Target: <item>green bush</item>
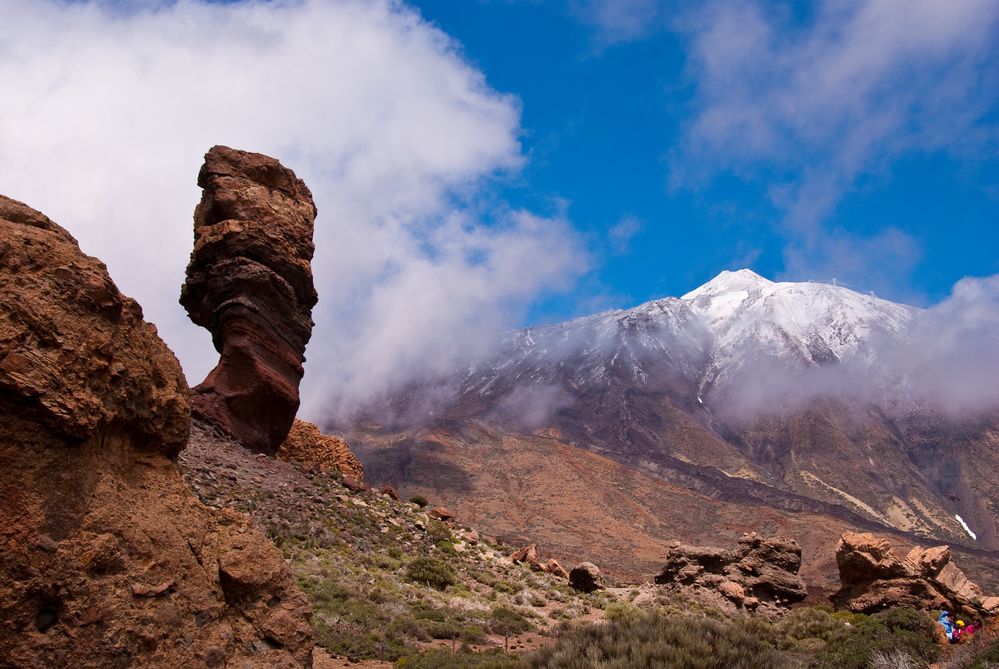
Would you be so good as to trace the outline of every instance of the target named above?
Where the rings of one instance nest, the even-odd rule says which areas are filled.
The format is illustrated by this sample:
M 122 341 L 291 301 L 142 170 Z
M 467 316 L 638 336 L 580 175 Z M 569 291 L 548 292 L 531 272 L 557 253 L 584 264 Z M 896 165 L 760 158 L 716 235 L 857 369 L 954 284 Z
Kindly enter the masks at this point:
M 920 666 L 924 666 L 938 658 L 940 651 L 935 641 L 937 624 L 930 615 L 910 609 L 895 608 L 883 611 L 861 620 L 851 627 L 847 634 L 832 640 L 810 665 L 816 669 L 868 669 L 876 655 L 882 656 L 899 650 Z
M 395 663 L 396 669 L 440 669 L 446 667 L 450 669 L 520 669 L 522 665 L 520 660 L 497 651 L 478 653 L 463 650 L 456 653 L 444 651 L 435 651 L 406 656 Z
M 415 495 L 410 497 L 408 501 L 422 508 L 427 506 L 429 502 L 424 496 L 420 495 Z
M 667 667 L 671 669 L 776 669 L 784 667 L 779 654 L 772 644 L 772 635 L 766 632 L 768 624 L 740 619 L 722 621 L 699 617 L 669 617 L 656 612 L 616 610 L 614 619 L 605 624 L 589 625 L 568 630 L 554 646 L 540 650 L 527 660 L 529 669 L 632 669 L 638 667 Z
M 407 565 L 406 574 L 407 578 L 415 582 L 427 585 L 439 590 L 443 590 L 457 582 L 456 576 L 449 566 L 439 559 L 427 557 L 418 557 Z
M 830 642 L 840 640 L 849 634 L 850 626 L 840 617 L 834 616 L 830 610 L 816 607 L 805 607 L 792 610 L 775 624 L 775 631 L 779 639 L 779 647 L 783 649 L 800 648 L 821 648 Z
M 427 525 L 426 532 L 427 537 L 435 544 L 446 541 L 451 542 L 453 538 L 450 528 L 444 523 L 437 520 L 431 519 Z

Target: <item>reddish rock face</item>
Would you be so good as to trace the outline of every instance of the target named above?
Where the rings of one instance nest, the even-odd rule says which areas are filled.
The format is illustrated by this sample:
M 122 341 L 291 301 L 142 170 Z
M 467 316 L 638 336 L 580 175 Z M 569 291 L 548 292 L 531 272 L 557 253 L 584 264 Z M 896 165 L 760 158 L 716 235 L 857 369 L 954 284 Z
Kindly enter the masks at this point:
M 894 606 L 903 606 L 925 610 L 944 609 L 974 615 L 990 612 L 981 589 L 967 578 L 951 559 L 950 550 L 946 545 L 929 548 L 914 547 L 903 560 L 897 555 L 888 541 L 868 533 L 843 533 L 836 555 L 842 586 L 834 598 L 837 604 L 856 612 L 870 613 Z
M 665 564 L 654 582 L 669 590 L 680 592 L 693 599 L 721 609 L 753 608 L 765 613 L 776 613 L 805 598 L 807 593 L 804 582 L 799 575 L 801 560 L 801 549 L 795 541 L 781 537 L 763 538 L 753 532 L 742 536 L 735 550 L 675 544 L 668 551 Z
M 197 181 L 204 194 L 195 211 L 195 242 L 180 300 L 193 322 L 210 330 L 221 360 L 204 381 L 192 390 L 191 405 L 194 413 L 219 425 L 250 449 L 273 455 L 289 433 L 299 405 L 299 386 L 303 373 L 304 351 L 312 331 L 311 309 L 318 302 L 310 268 L 314 249 L 312 238 L 316 210 L 310 191 L 293 172 L 267 156 L 216 146 L 207 153 Z
M 321 471 L 335 470 L 341 472 L 344 476 L 357 481 L 363 481 L 363 466 L 350 450 L 347 444 L 340 437 L 323 434 L 315 424 L 300 420 L 295 420 L 292 429 L 275 455 L 278 459 Z M 389 490 L 398 500 L 398 494 L 389 486 L 381 491 Z
M 277 548 L 252 527 L 248 518 L 232 511 L 211 511 L 199 503 L 183 482 L 173 456 L 187 443 L 190 426 L 188 391 L 179 363 L 133 300 L 119 293 L 101 261 L 84 255 L 68 232 L 27 206 L 0 196 L 0 472 L 0 664 L 6 667 L 301 667 L 310 664 L 312 645 L 308 605 Z

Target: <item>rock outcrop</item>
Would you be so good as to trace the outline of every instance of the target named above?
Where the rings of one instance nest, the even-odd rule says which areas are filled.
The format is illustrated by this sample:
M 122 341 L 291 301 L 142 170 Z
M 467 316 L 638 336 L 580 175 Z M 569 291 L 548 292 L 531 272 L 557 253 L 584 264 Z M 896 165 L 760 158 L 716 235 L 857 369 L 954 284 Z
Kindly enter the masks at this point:
M 801 549 L 795 541 L 777 537 L 764 539 L 752 532 L 741 537 L 735 550 L 712 547 L 696 547 L 674 543 L 668 551 L 665 563 L 659 575 L 655 577 L 655 583 L 694 599 L 725 610 L 750 609 L 771 613 L 775 613 L 806 597 L 805 583 L 798 574 L 801 563 Z
M 527 564 L 533 571 L 545 572 L 561 578 L 569 579 L 570 575 L 561 565 L 558 561 L 552 558 L 543 563 L 540 558 L 536 544 L 531 543 L 512 553 L 509 557 L 514 562 L 519 562 Z
M 286 439 L 275 454 L 278 459 L 321 471 L 337 471 L 345 476 L 357 481 L 363 481 L 363 466 L 349 448 L 345 441 L 339 437 L 323 434 L 315 424 L 305 421 L 296 419 Z
M 584 562 L 574 566 L 568 575 L 570 587 L 582 592 L 592 592 L 604 587 L 601 573 L 598 567 L 592 563 L 588 562 Z
M 999 613 L 999 598 L 983 596 L 981 589 L 967 578 L 951 559 L 949 547 L 939 546 L 928 548 L 915 547 L 903 558 L 897 555 L 888 541 L 868 533 L 847 532 L 842 535 L 836 554 L 842 588 L 832 598 L 837 605 L 858 613 L 869 613 L 896 606 L 928 610 L 946 609 L 970 615 Z
M 192 390 L 191 407 L 197 416 L 213 421 L 252 450 L 273 455 L 288 435 L 299 406 L 299 386 L 303 373 L 304 352 L 312 331 L 311 309 L 318 302 L 311 271 L 315 209 L 310 191 L 296 175 L 271 157 L 215 146 L 207 153 L 197 181 L 204 193 L 194 215 L 195 242 L 180 300 L 194 323 L 209 329 L 221 360 L 203 382 Z
M 190 426 L 188 391 L 178 360 L 143 319 L 139 304 L 119 292 L 101 262 L 82 253 L 70 233 L 22 203 L 0 197 L 0 472 L 0 664 L 11 667 L 308 667 L 313 646 L 307 601 L 297 589 L 279 551 L 239 513 L 206 509 L 183 483 L 174 457 L 187 443 Z

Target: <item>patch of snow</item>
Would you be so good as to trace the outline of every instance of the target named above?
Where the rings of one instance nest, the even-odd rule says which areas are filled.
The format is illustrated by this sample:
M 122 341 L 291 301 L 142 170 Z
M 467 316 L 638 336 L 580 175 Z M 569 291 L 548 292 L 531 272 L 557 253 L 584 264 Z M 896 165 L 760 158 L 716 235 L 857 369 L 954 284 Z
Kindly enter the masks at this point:
M 970 528 L 964 520 L 960 515 L 955 514 L 955 517 L 964 529 L 972 538 L 972 539 L 977 541 L 977 536 Z

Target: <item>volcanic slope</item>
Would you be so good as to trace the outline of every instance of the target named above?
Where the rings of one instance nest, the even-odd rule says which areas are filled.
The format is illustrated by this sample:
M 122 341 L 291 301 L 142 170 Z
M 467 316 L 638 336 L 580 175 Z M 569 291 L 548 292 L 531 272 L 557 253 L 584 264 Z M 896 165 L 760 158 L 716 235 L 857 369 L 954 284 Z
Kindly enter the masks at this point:
M 775 513 L 807 550 L 808 545 L 832 543 L 843 526 L 893 533 L 911 542 L 947 542 L 990 560 L 996 555 L 999 512 L 999 418 L 995 415 L 955 418 L 936 412 L 899 393 L 906 380 L 893 377 L 883 352 L 904 350 L 920 310 L 826 283 L 774 283 L 748 270 L 724 273 L 680 298 L 662 298 L 628 310 L 611 311 L 555 325 L 516 331 L 507 336 L 492 357 L 445 378 L 421 381 L 358 413 L 347 433 L 372 480 L 409 488 L 448 490 L 451 503 L 465 514 L 490 507 L 498 516 L 480 521 L 486 531 L 518 533 L 516 521 L 495 498 L 521 501 L 516 486 L 531 480 L 532 512 L 543 518 L 559 518 L 586 503 L 621 494 L 615 503 L 597 503 L 574 525 L 551 521 L 551 543 L 565 547 L 568 559 L 597 532 L 615 540 L 612 518 L 626 504 L 657 519 L 657 530 L 630 528 L 656 545 L 668 537 L 703 542 L 700 532 L 718 517 L 708 510 L 721 505 L 740 531 L 769 523 Z M 616 477 L 586 474 L 576 491 L 565 486 L 573 467 L 601 469 L 581 451 L 617 462 L 631 479 L 689 496 L 687 504 L 656 504 L 629 488 L 614 490 Z M 647 561 L 624 549 L 615 558 L 624 570 L 644 569 Z M 502 457 L 491 466 L 484 465 L 481 443 L 498 444 Z M 545 467 L 525 461 L 523 474 L 505 471 L 533 450 Z

